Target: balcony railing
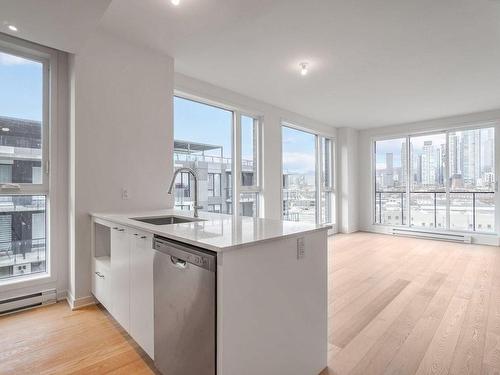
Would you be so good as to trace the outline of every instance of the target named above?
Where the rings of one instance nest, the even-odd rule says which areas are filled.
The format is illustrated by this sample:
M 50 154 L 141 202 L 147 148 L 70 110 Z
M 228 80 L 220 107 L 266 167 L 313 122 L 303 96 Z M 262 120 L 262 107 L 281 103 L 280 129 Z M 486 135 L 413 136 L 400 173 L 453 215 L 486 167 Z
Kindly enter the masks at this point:
M 174 152 L 174 161 L 201 161 L 208 162 L 216 164 L 226 164 L 231 165 L 233 159 L 224 157 L 217 156 L 203 155 L 191 154 Z M 242 167 L 253 168 L 253 160 L 242 159 Z
M 410 226 L 448 229 L 462 231 L 494 232 L 495 228 L 495 193 L 491 191 L 458 191 L 448 192 L 449 203 L 447 200 L 447 193 L 443 191 L 421 191 L 410 192 L 410 207 L 407 211 L 406 192 L 396 191 L 376 191 L 375 196 L 375 223 L 390 225 L 407 225 L 407 213 L 411 213 Z M 449 227 L 447 223 L 447 210 L 449 210 Z

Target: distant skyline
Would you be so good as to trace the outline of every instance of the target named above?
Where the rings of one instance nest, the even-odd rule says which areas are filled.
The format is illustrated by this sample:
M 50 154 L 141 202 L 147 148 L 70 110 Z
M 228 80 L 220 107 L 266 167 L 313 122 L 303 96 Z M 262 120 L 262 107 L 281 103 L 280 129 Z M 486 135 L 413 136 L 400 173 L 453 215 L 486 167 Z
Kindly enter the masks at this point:
M 0 52 L 0 116 L 19 118 L 38 121 L 42 121 L 43 95 L 43 66 L 41 63 L 29 60 L 9 54 Z

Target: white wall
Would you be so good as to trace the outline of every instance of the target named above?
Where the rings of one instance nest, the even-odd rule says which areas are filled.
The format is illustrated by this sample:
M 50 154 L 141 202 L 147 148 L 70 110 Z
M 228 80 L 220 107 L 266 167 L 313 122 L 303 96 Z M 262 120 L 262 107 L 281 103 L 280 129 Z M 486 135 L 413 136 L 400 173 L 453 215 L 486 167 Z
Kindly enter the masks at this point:
M 303 116 L 248 97 L 181 74 L 175 74 L 175 89 L 180 92 L 255 114 L 264 117 L 263 130 L 263 154 L 262 158 L 263 176 L 264 216 L 268 218 L 281 219 L 281 175 L 282 171 L 281 164 L 281 122 L 287 122 L 323 135 L 336 138 L 336 129 L 331 126 Z
M 372 146 L 373 140 L 379 138 L 422 133 L 432 131 L 437 131 L 477 125 L 483 123 L 500 120 L 500 110 L 492 111 L 450 117 L 425 121 L 371 129 L 360 131 L 359 142 L 359 205 L 360 229 L 368 231 L 388 232 L 389 227 L 373 225 L 373 205 L 372 158 Z M 500 169 L 500 162 L 499 158 L 500 152 L 500 130 L 498 126 L 496 128 L 496 174 L 499 175 Z M 474 242 L 493 244 L 498 243 L 498 239 L 487 236 L 480 236 L 478 235 L 473 237 Z M 496 223 L 497 221 L 497 234 L 500 229 L 499 225 L 500 223 L 499 210 L 497 210 Z M 497 207 L 500 207 L 499 200 L 499 194 L 497 194 Z
M 169 57 L 144 47 L 128 43 L 98 30 L 88 41 L 78 54 L 72 57 L 70 66 L 72 87 L 71 114 L 71 149 L 70 214 L 71 226 L 70 273 L 69 292 L 76 300 L 89 296 L 91 288 L 90 212 L 97 212 L 163 208 L 171 206 L 171 200 L 167 193 L 169 180 L 173 166 L 172 157 L 172 128 L 173 60 Z M 122 200 L 121 188 L 127 188 L 129 195 L 129 200 Z

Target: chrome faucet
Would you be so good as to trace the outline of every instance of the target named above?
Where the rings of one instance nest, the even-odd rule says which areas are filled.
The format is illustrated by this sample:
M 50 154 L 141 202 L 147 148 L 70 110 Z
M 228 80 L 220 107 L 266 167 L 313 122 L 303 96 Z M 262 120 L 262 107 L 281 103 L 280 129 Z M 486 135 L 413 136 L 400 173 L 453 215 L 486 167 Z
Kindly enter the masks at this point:
M 172 194 L 172 192 L 175 182 L 177 175 L 181 172 L 186 172 L 192 175 L 194 180 L 194 217 L 197 218 L 198 216 L 198 209 L 202 209 L 204 207 L 198 205 L 198 175 L 193 169 L 185 167 L 183 167 L 175 170 L 172 178 L 168 192 L 168 194 Z

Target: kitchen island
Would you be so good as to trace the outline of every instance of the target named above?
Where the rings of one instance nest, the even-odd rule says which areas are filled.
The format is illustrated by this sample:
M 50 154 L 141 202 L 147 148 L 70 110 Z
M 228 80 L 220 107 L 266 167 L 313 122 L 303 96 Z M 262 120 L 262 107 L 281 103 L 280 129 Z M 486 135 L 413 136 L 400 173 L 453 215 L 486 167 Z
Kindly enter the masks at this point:
M 165 241 L 199 250 L 214 255 L 215 263 L 214 303 L 214 369 L 205 373 L 222 375 L 243 374 L 318 374 L 327 366 L 327 231 L 331 227 L 267 219 L 260 219 L 202 212 L 197 220 L 190 211 L 168 210 L 113 214 L 93 214 L 93 294 L 153 359 L 163 355 L 155 345 L 155 337 L 158 333 L 159 316 L 154 316 L 155 293 L 166 285 L 154 285 L 154 281 L 155 243 Z M 190 322 L 182 320 L 194 315 L 184 310 L 177 318 L 189 332 Z M 175 216 L 182 223 L 166 224 L 162 218 Z M 190 353 L 191 361 L 196 361 L 197 353 Z M 199 292 L 187 289 L 186 293 L 195 294 Z

